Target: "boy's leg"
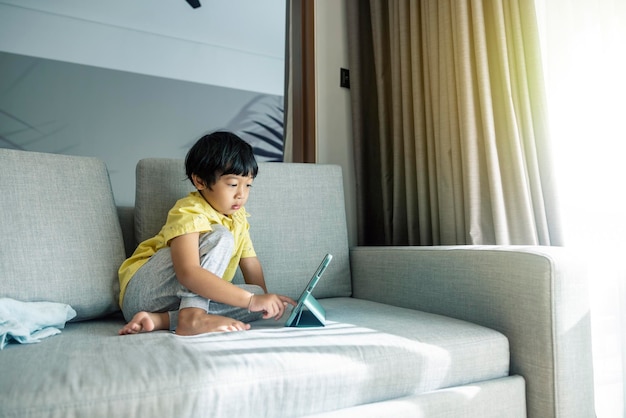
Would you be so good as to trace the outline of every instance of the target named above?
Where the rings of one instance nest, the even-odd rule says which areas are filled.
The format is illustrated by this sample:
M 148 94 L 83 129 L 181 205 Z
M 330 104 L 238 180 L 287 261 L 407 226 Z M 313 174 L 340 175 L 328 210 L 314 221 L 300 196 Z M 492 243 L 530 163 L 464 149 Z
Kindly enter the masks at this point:
M 137 271 L 128 285 L 124 298 L 122 309 L 125 319 L 129 322 L 140 312 L 156 313 L 161 312 L 167 312 L 169 316 L 169 330 L 175 330 L 178 322 L 178 310 L 187 307 L 198 307 L 208 312 L 209 300 L 190 292 L 181 285 L 176 277 L 172 261 L 170 248 L 166 247 L 158 251 Z M 200 235 L 200 246 L 201 262 L 204 267 L 218 276 L 222 276 L 232 256 L 234 241 L 231 233 L 223 226 L 215 225 L 213 232 Z
M 177 310 L 181 299 L 176 295 L 181 287 L 176 278 L 171 260 L 171 252 L 169 248 L 164 248 L 156 252 L 134 275 L 127 286 L 123 301 L 122 311 L 127 322 L 131 322 L 140 312 L 155 313 L 166 313 L 172 310 Z
M 169 317 L 167 312 L 160 313 L 147 312 L 143 311 L 134 315 L 130 321 L 126 323 L 124 327 L 119 330 L 118 334 L 123 335 L 135 334 L 143 332 L 148 332 L 152 331 L 169 329 Z
M 213 301 L 210 301 L 208 314 L 220 315 L 227 317 L 246 323 L 252 322 L 261 319 L 262 319 L 263 312 L 250 312 L 245 308 L 239 308 Z M 237 286 L 257 295 L 264 294 L 263 290 L 260 286 L 244 284 L 239 284 Z
M 148 330 L 143 323 L 132 324 L 133 320 L 152 320 L 155 313 L 166 312 L 170 330 L 175 331 L 178 326 L 180 309 L 191 308 L 186 312 L 211 314 L 212 318 L 202 318 L 203 322 L 198 328 L 207 332 L 213 328 L 217 330 L 233 329 L 241 329 L 241 322 L 250 322 L 261 318 L 262 313 L 248 313 L 247 309 L 238 308 L 214 302 L 193 293 L 181 285 L 176 278 L 171 259 L 171 252 L 169 248 L 164 248 L 155 253 L 148 262 L 137 271 L 127 288 L 122 309 L 125 317 L 129 323 L 125 328 L 138 328 Z M 221 277 L 229 264 L 233 252 L 234 240 L 230 231 L 220 225 L 214 225 L 213 232 L 200 235 L 200 254 L 202 267 Z M 259 294 L 264 293 L 259 286 L 240 285 L 250 292 Z M 193 316 L 187 315 L 184 320 L 196 321 Z M 124 330 L 120 333 L 133 333 L 131 329 Z M 154 329 L 166 329 L 162 327 L 150 327 Z M 137 314 L 142 314 L 143 318 L 138 318 Z M 162 321 L 161 316 L 157 316 L 158 321 Z
M 248 329 L 249 326 L 241 324 L 261 319 L 262 313 L 254 313 L 248 312 L 247 308 L 239 308 L 209 300 L 183 289 L 177 293 L 181 299 L 179 312 L 170 312 L 170 323 L 177 325 L 171 329 L 176 329 L 179 334 L 192 334 L 212 331 L 214 327 L 218 331 Z M 217 275 L 222 277 L 230 261 L 234 248 L 234 239 L 230 231 L 219 225 L 215 225 L 212 233 L 200 236 L 200 263 L 203 268 Z M 237 286 L 255 294 L 264 294 L 263 289 L 259 286 L 243 284 Z M 188 328 L 179 327 L 181 315 L 185 316 L 183 321 L 189 319 L 193 322 L 199 322 Z M 199 318 L 193 317 L 200 313 Z M 186 308 L 196 308 L 192 309 L 183 310 Z M 184 325 L 189 326 L 188 322 Z
M 199 308 L 196 304 L 187 303 L 187 308 L 183 309 L 181 300 L 181 309 L 177 312 L 170 312 L 170 318 L 177 318 L 171 321 L 177 321 L 176 333 L 180 335 L 193 335 L 210 332 L 237 331 L 247 330 L 251 327 L 248 323 L 262 318 L 263 312 L 250 312 L 246 309 L 207 300 L 209 306 L 208 311 L 204 308 Z M 264 294 L 263 290 L 260 286 L 243 284 L 237 286 L 255 294 Z
M 212 233 L 201 234 L 199 239 L 200 263 L 203 268 L 220 277 L 222 277 L 228 266 L 234 250 L 234 239 L 231 232 L 223 226 L 214 224 Z M 176 294 L 179 299 L 179 310 L 173 310 L 169 312 L 170 322 L 170 329 L 174 331 L 177 327 L 180 310 L 188 308 L 198 308 L 209 314 L 209 299 L 203 297 L 196 294 L 181 286 Z

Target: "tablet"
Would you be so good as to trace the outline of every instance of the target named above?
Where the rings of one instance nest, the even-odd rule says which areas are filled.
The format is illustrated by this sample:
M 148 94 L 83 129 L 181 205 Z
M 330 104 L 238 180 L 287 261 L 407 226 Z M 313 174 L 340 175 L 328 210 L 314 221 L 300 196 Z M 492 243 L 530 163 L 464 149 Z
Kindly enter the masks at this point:
M 309 327 L 324 326 L 326 317 L 325 310 L 311 294 L 332 259 L 331 253 L 326 255 L 303 291 L 285 324 L 286 327 Z

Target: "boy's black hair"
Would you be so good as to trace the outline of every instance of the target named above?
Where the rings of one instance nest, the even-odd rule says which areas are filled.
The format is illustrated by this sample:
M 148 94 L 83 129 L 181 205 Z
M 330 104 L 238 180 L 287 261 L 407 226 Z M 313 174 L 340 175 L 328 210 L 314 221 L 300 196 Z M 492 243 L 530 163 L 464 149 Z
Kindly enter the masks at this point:
M 185 160 L 186 176 L 193 184 L 192 173 L 199 177 L 207 187 L 213 186 L 222 175 L 231 174 L 256 177 L 258 173 L 258 166 L 251 146 L 238 136 L 230 132 L 217 131 L 202 137 L 196 142 L 188 152 Z

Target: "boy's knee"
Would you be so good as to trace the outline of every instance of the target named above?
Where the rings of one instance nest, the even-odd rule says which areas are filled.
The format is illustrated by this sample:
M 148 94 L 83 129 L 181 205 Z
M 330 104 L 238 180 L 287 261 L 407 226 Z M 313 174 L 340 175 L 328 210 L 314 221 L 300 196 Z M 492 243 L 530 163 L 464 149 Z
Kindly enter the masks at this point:
M 209 249 L 213 248 L 218 247 L 234 248 L 234 238 L 231 232 L 225 227 L 221 225 L 213 225 L 213 231 L 205 233 L 200 236 L 200 248 L 206 247 Z
M 210 271 L 218 276 L 222 277 L 227 268 L 235 248 L 234 239 L 232 233 L 224 227 L 219 225 L 215 225 L 212 231 L 201 235 L 199 246 L 201 266 Z

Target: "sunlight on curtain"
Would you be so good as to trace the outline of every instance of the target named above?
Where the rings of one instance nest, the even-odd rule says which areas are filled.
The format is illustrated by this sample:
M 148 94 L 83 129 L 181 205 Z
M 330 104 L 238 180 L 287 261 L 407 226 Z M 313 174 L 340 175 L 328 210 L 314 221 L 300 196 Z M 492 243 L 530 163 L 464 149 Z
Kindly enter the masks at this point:
M 598 0 L 591 2 L 564 0 L 536 0 L 542 34 L 543 63 L 545 68 L 548 103 L 556 166 L 563 208 L 563 221 L 566 246 L 573 247 L 587 258 L 592 315 L 596 409 L 599 418 L 624 416 L 624 372 L 626 365 L 626 269 L 624 261 L 626 254 L 626 155 L 626 2 L 622 0 Z
M 542 150 L 547 142 L 540 61 L 536 33 L 536 16 L 533 3 L 522 0 L 499 2 L 485 1 L 398 1 L 374 0 L 364 2 L 350 1 L 356 25 L 350 25 L 352 81 L 351 88 L 359 218 L 359 244 L 364 245 L 431 245 L 482 244 L 559 245 L 561 240 L 552 200 L 551 161 Z

